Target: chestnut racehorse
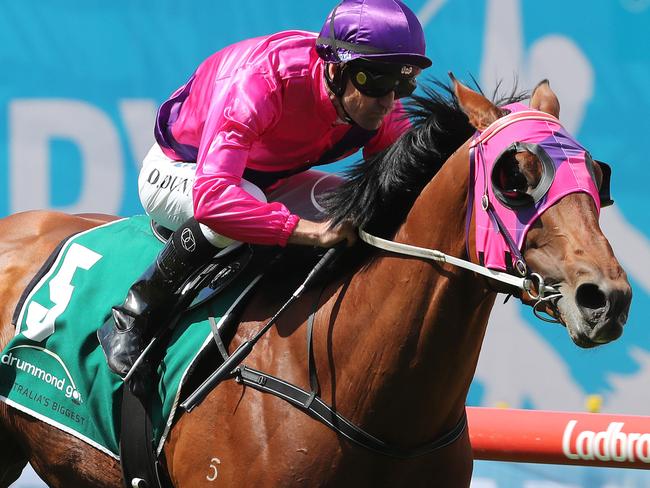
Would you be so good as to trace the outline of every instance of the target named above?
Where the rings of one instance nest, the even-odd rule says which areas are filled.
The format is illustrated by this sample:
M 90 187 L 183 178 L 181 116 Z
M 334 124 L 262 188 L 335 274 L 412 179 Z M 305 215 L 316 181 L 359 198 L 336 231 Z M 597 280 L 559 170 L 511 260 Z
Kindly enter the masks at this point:
M 314 323 L 313 350 L 320 383 L 320 397 L 357 426 L 397 448 L 408 449 L 429 443 L 451 431 L 463 417 L 466 399 L 497 290 L 504 291 L 504 286 L 453 265 L 400 256 L 359 245 L 361 252 L 322 290 L 311 290 L 285 313 L 244 362 L 250 366 L 307 389 L 306 319 L 321 296 Z M 192 412 L 179 415 L 163 450 L 169 475 L 176 487 L 221 486 L 234 487 L 395 486 L 464 487 L 470 484 L 473 460 L 467 428 L 448 446 L 418 457 L 402 459 L 376 453 L 352 443 L 283 400 L 228 379 L 218 386 Z M 477 262 L 472 219 L 466 240 L 470 139 L 506 113 L 481 95 L 454 80 L 454 98 L 428 91 L 414 106 L 415 127 L 387 151 L 361 165 L 330 202 L 339 202 L 333 217 L 346 219 L 395 241 L 433 249 Z M 630 285 L 598 223 L 598 209 L 588 194 L 577 192 L 567 195 L 542 214 L 527 233 L 522 253 L 529 267 L 560 291 L 562 297 L 544 304 L 545 310 L 559 320 L 579 347 L 591 347 L 614 340 L 621 334 L 631 299 Z M 28 461 L 51 487 L 118 487 L 123 485 L 119 463 L 84 442 L 1 403 L 0 408 L 0 486 L 10 486 Z M 0 307 L 2 348 L 14 334 L 10 321 L 16 302 L 32 277 L 63 237 L 103 223 L 104 217 L 81 217 L 52 212 L 28 212 L 0 220 Z M 233 351 L 276 312 L 302 278 L 287 273 L 272 277 L 247 307 L 230 347 Z M 531 96 L 531 108 L 559 116 L 559 102 L 547 83 L 541 82 Z M 533 185 L 539 158 L 522 148 L 509 163 Z M 532 295 L 519 291 L 519 298 L 529 303 Z

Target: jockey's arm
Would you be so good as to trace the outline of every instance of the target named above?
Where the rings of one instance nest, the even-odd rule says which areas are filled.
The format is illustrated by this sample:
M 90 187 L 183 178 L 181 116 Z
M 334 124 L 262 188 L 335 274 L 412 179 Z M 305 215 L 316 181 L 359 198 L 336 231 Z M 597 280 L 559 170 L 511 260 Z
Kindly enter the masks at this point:
M 263 133 L 274 126 L 282 111 L 282 97 L 276 80 L 265 73 L 240 70 L 233 79 L 218 85 L 212 97 L 210 109 L 206 118 L 200 143 L 193 191 L 194 218 L 219 234 L 235 240 L 256 244 L 285 246 L 299 219 L 294 215 L 280 202 L 260 202 L 240 187 L 242 176 L 246 167 L 252 145 Z
M 193 191 L 194 211 L 196 219 L 220 234 L 233 239 L 256 244 L 284 245 L 288 243 L 324 247 L 330 247 L 342 241 L 352 245 L 356 239 L 356 231 L 348 222 L 332 227 L 329 222 L 314 222 L 299 218 L 278 202 L 264 203 L 256 200 L 239 187 L 252 142 L 263 132 L 273 126 L 282 110 L 282 103 L 270 80 L 255 73 L 243 79 L 246 83 L 232 85 L 231 90 L 245 92 L 249 95 L 245 97 L 234 95 L 219 97 L 219 104 L 206 121 Z M 370 155 L 393 143 L 410 124 L 401 118 L 401 103 L 387 118 L 377 135 L 364 150 L 364 156 Z M 227 99 L 227 106 L 220 105 Z
M 344 222 L 336 226 L 332 227 L 329 221 L 323 222 L 315 222 L 304 219 L 300 219 L 289 238 L 287 242 L 293 244 L 310 245 L 320 247 L 331 247 L 343 241 L 347 241 L 348 247 L 355 243 L 357 236 L 357 231 L 355 227 L 348 222 Z

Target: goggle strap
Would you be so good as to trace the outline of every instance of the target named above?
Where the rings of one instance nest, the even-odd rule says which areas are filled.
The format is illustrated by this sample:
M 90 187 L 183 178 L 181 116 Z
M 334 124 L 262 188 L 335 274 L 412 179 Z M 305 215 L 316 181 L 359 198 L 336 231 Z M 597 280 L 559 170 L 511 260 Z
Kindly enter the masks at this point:
M 339 47 L 360 54 L 386 54 L 383 50 L 378 49 L 371 46 L 365 46 L 352 43 L 331 38 L 325 38 L 319 36 L 316 41 L 317 44 L 321 44 L 333 47 L 335 52 Z M 337 56 L 338 59 L 338 53 Z

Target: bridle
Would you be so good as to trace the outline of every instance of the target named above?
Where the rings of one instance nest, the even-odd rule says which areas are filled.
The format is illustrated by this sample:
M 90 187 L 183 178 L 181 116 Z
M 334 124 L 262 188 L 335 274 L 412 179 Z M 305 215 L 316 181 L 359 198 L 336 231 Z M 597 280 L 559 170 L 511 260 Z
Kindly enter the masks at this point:
M 371 235 L 363 229 L 359 229 L 359 237 L 369 245 L 392 253 L 451 264 L 503 284 L 510 288 L 526 292 L 532 301 L 533 314 L 545 322 L 560 322 L 554 317 L 548 318 L 541 313 L 546 306 L 554 310 L 557 300 L 563 296 L 557 287 L 546 284 L 543 276 L 531 271 L 518 247 L 492 205 L 486 188 L 481 198 L 481 208 L 487 213 L 498 228 L 501 235 L 514 258 L 514 263 L 511 272 L 500 271 L 460 258 L 448 255 L 438 250 L 425 248 L 397 242 Z M 478 131 L 470 144 L 470 179 L 473 183 L 476 152 L 482 153 L 484 142 L 506 127 L 525 120 L 540 120 L 558 123 L 557 119 L 551 115 L 536 111 L 527 111 L 508 114 L 494 122 L 483 131 Z M 469 243 L 471 215 L 474 203 L 474 197 L 471 182 L 467 210 L 466 239 Z

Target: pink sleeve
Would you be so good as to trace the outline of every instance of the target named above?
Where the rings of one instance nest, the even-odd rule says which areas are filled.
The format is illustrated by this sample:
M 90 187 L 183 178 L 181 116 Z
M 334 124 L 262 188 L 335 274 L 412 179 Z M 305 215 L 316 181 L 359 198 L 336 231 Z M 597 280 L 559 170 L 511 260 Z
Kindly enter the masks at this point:
M 197 169 L 193 190 L 194 215 L 197 220 L 220 234 L 233 239 L 254 244 L 277 245 L 285 246 L 300 217 L 292 214 L 283 204 L 277 202 L 267 203 L 260 202 L 239 187 L 251 146 L 258 137 L 276 122 L 281 111 L 281 89 L 273 78 L 264 73 L 241 70 L 231 79 L 216 83 L 209 113 L 205 124 L 199 149 Z
M 364 146 L 363 153 L 364 159 L 379 152 L 393 144 L 398 138 L 412 126 L 410 120 L 406 117 L 406 113 L 400 100 L 395 102 L 393 110 L 384 120 L 377 134 Z

